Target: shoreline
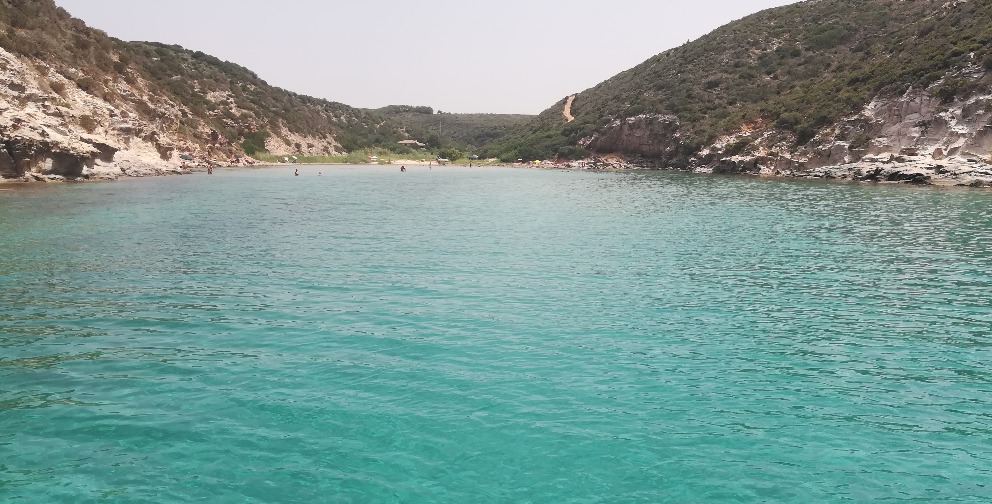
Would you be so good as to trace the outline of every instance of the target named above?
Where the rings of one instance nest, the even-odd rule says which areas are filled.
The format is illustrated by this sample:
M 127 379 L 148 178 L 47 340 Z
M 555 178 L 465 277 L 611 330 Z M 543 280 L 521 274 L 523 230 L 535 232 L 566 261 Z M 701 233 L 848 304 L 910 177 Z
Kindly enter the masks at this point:
M 818 180 L 845 182 L 910 185 L 924 187 L 958 187 L 992 189 L 992 164 L 976 160 L 953 158 L 938 160 L 917 156 L 867 157 L 857 162 L 806 168 L 803 163 L 781 168 L 761 164 L 760 159 L 749 157 L 728 158 L 714 164 L 681 168 L 638 165 L 617 155 L 578 162 L 547 164 L 533 167 L 540 169 L 564 169 L 580 171 L 614 172 L 631 171 L 665 171 L 717 175 L 735 175 L 773 179 Z
M 974 161 L 958 160 L 935 161 L 918 159 L 872 160 L 807 169 L 778 169 L 763 167 L 752 161 L 727 163 L 715 167 L 711 166 L 688 168 L 664 168 L 645 166 L 630 162 L 618 156 L 612 156 L 571 162 L 515 163 L 498 164 L 486 163 L 475 164 L 451 163 L 439 164 L 435 162 L 415 160 L 398 160 L 382 164 L 360 163 L 270 163 L 257 161 L 253 164 L 218 164 L 213 168 L 226 170 L 288 168 L 296 166 L 344 166 L 397 169 L 401 166 L 428 166 L 470 168 L 487 168 L 492 167 L 608 173 L 660 171 L 716 175 L 734 175 L 765 179 L 820 180 L 832 182 L 927 187 L 955 187 L 985 189 L 992 189 L 992 165 Z M 205 174 L 208 168 L 198 165 L 189 167 L 184 171 L 178 168 L 144 167 L 140 170 L 118 167 L 117 171 L 110 169 L 86 169 L 81 177 L 29 173 L 17 178 L 0 178 L 0 188 L 6 186 L 113 181 L 123 178 L 139 178 Z

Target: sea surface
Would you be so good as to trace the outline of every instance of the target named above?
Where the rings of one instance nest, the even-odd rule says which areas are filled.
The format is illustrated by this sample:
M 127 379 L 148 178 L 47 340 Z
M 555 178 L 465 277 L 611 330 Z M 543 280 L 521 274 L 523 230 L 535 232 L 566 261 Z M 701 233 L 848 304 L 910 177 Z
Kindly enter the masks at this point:
M 992 502 L 992 193 L 987 191 L 786 181 L 663 173 L 587 173 L 494 168 L 305 167 L 233 171 L 100 183 L 0 187 L 0 503 L 768 503 Z

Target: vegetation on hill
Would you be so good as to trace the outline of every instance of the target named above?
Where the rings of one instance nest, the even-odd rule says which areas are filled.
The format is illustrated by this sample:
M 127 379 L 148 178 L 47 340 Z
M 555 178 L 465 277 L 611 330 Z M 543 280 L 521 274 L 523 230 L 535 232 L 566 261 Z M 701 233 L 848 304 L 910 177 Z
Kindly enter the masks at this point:
M 410 151 L 397 142 L 412 138 L 430 139 L 429 121 L 418 121 L 418 115 L 434 112 L 428 108 L 407 107 L 407 111 L 359 109 L 335 102 L 302 95 L 271 86 L 253 72 L 239 65 L 197 51 L 151 42 L 123 42 L 87 26 L 50 0 L 0 0 L 0 46 L 15 54 L 34 60 L 39 71 L 59 73 L 83 91 L 112 104 L 126 102 L 142 119 L 153 123 L 160 120 L 170 104 L 179 104 L 183 109 L 177 132 L 192 142 L 203 143 L 204 131 L 213 131 L 240 146 L 249 156 L 264 151 L 271 136 L 289 134 L 325 140 L 322 152 L 289 138 L 281 139 L 299 152 L 314 154 L 336 154 L 330 150 L 350 152 L 368 149 L 384 149 L 396 152 Z M 468 149 L 480 143 L 476 138 L 491 139 L 482 120 L 468 126 L 445 131 L 446 142 L 435 139 L 434 148 L 450 144 Z M 62 79 L 53 79 L 48 84 L 59 95 L 66 84 Z M 126 89 L 142 92 L 121 92 Z
M 572 122 L 564 117 L 565 98 L 538 116 L 442 113 L 425 106 L 392 106 L 369 111 L 272 87 L 248 69 L 200 52 L 152 42 L 122 42 L 88 27 L 49 0 L 0 0 L 0 46 L 33 65 L 42 78 L 42 90 L 65 97 L 66 86 L 72 86 L 110 104 L 119 104 L 151 124 L 168 124 L 169 132 L 201 146 L 208 142 L 203 134 L 220 136 L 249 155 L 261 154 L 275 143 L 303 156 L 334 156 L 361 151 L 448 157 L 472 154 L 505 160 L 578 159 L 607 148 L 624 148 L 592 141 L 623 127 L 624 121 L 640 117 L 664 118 L 663 138 L 648 138 L 646 142 L 668 141 L 675 147 L 662 149 L 665 162 L 684 162 L 715 145 L 720 138 L 744 130 L 773 130 L 797 149 L 842 119 L 863 110 L 875 98 L 897 97 L 921 88 L 948 104 L 990 89 L 992 79 L 992 3 L 957 0 L 817 0 L 766 10 L 725 26 L 697 40 L 654 56 L 645 62 L 577 95 L 571 106 Z M 851 129 L 842 140 L 854 147 L 870 142 L 868 133 Z M 748 150 L 750 138 L 719 149 L 729 155 Z M 99 127 L 94 118 L 81 114 L 77 124 L 88 132 Z M 401 146 L 401 140 L 415 140 L 426 145 Z
M 511 114 L 479 114 L 447 113 L 439 111 L 435 114 L 433 108 L 392 105 L 375 110 L 398 124 L 414 138 L 433 149 L 451 147 L 467 152 L 477 152 L 484 146 L 498 140 L 515 128 L 525 124 L 534 116 Z
M 665 52 L 578 95 L 571 109 L 576 120 L 567 124 L 561 112 L 564 100 L 486 149 L 484 154 L 507 159 L 541 159 L 572 156 L 580 141 L 602 131 L 615 121 L 650 113 L 677 118 L 679 147 L 683 153 L 695 152 L 747 124 L 769 125 L 792 136 L 796 146 L 805 144 L 822 129 L 859 110 L 876 97 L 900 96 L 910 89 L 927 88 L 947 102 L 990 89 L 992 62 L 992 3 L 955 0 L 817 0 L 766 10 L 725 26 L 697 40 Z

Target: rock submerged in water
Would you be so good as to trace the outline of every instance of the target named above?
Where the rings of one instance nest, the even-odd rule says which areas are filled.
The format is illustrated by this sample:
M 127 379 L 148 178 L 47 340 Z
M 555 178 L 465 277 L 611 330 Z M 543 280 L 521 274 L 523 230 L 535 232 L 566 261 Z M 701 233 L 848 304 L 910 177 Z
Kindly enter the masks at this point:
M 741 159 L 730 162 L 725 160 L 717 165 L 712 173 L 724 173 L 783 176 L 797 178 L 814 178 L 848 180 L 882 183 L 886 182 L 922 185 L 952 185 L 977 187 L 992 186 L 992 165 L 945 160 L 941 163 L 935 163 L 922 157 L 900 157 L 900 158 L 880 160 L 863 160 L 858 162 L 838 165 L 807 168 L 799 163 L 784 169 L 777 168 L 773 170 L 764 169 L 760 159 Z
M 724 174 L 826 179 L 879 183 L 898 183 L 918 185 L 936 185 L 970 187 L 992 187 L 992 164 L 965 161 L 958 159 L 946 159 L 939 163 L 922 156 L 903 156 L 869 157 L 857 162 L 837 165 L 809 168 L 803 163 L 781 156 L 736 156 L 717 160 L 708 164 L 681 168 L 658 166 L 656 160 L 638 158 L 631 160 L 615 155 L 589 158 L 581 161 L 564 164 L 546 164 L 541 166 L 560 168 L 575 168 L 594 171 L 660 170 L 688 171 L 704 174 Z

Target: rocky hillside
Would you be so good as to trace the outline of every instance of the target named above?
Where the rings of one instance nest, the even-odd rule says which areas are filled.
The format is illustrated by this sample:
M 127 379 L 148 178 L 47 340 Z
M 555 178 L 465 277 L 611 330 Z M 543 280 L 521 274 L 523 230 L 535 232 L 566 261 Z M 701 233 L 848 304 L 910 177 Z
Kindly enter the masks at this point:
M 945 180 L 954 183 L 982 185 L 992 180 L 989 164 L 992 130 L 992 3 L 972 0 L 812 0 L 761 12 L 723 27 L 702 38 L 666 52 L 550 108 L 524 128 L 489 148 L 487 154 L 513 160 L 615 154 L 640 165 L 702 171 L 755 173 L 926 182 Z
M 393 122 L 376 113 L 305 96 L 272 87 L 249 70 L 202 53 L 162 44 L 122 42 L 86 26 L 49 0 L 0 0 L 0 177 L 48 179 L 134 175 L 177 169 L 184 160 L 194 164 L 225 164 L 250 162 L 250 155 L 263 150 L 274 154 L 330 155 L 371 147 L 391 148 L 409 136 Z

